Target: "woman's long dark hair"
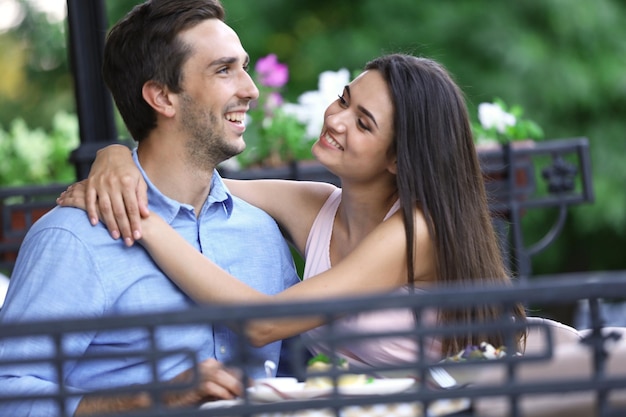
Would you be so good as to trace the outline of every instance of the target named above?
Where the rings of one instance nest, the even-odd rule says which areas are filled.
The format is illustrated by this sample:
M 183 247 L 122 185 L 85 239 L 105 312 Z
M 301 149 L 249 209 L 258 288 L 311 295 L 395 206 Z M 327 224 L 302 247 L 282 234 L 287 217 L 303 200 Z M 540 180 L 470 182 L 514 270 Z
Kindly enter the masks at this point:
M 437 283 L 442 285 L 455 284 L 510 283 L 510 276 L 504 265 L 497 238 L 490 217 L 482 174 L 475 149 L 464 95 L 444 67 L 433 60 L 400 54 L 392 54 L 377 58 L 367 64 L 365 70 L 378 70 L 388 84 L 394 106 L 394 128 L 397 163 L 397 186 L 406 229 L 408 282 L 414 282 L 414 212 L 419 207 L 422 211 L 435 247 Z M 446 310 L 439 312 L 439 321 L 444 324 L 467 324 L 501 318 L 503 310 L 494 306 L 477 306 L 470 309 Z M 469 345 L 477 345 L 484 340 L 497 347 L 506 343 L 503 333 L 485 335 L 472 333 L 443 338 L 442 355 L 454 354 Z M 525 320 L 524 307 L 518 305 L 513 308 L 513 315 L 518 322 Z M 519 343 L 524 336 L 521 332 L 516 336 Z

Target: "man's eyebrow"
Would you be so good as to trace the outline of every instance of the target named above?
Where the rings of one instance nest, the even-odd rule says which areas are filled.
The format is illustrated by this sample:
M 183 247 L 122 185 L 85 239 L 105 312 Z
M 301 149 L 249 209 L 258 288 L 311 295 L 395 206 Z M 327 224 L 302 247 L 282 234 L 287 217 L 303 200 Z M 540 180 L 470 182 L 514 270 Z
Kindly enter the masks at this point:
M 378 128 L 378 125 L 375 118 L 372 113 L 365 108 L 359 105 L 358 107 L 357 105 L 357 109 L 371 119 L 375 126 Z M 347 84 L 344 88 L 348 97 L 350 98 L 351 96 L 350 90 L 350 86 L 348 85 Z
M 227 65 L 231 65 L 237 61 L 237 58 L 233 57 L 223 57 L 212 61 L 209 65 L 210 67 L 213 66 Z
M 223 65 L 232 65 L 236 63 L 240 60 L 239 59 L 238 57 L 223 57 L 212 61 L 209 65 L 209 67 L 211 67 Z M 250 61 L 250 57 L 246 54 L 244 59 L 243 62 L 243 66 L 245 66 L 249 65 Z

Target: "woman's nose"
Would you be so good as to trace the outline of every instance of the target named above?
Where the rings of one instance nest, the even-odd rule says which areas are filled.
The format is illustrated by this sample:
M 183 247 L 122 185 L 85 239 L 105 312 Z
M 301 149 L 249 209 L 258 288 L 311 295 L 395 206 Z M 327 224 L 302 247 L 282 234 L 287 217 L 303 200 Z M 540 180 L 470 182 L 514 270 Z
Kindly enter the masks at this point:
M 326 119 L 326 123 L 327 127 L 333 131 L 341 133 L 345 132 L 346 128 L 345 112 L 340 111 L 335 113 L 327 114 Z

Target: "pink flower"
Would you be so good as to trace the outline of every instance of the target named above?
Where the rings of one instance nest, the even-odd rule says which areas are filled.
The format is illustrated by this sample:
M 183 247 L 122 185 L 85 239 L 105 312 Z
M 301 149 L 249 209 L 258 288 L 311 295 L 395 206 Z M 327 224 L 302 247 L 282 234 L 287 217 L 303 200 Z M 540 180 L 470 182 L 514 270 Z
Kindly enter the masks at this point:
M 268 96 L 265 104 L 266 108 L 266 110 L 271 110 L 275 109 L 279 107 L 283 104 L 283 98 L 281 94 L 277 92 L 271 92 Z
M 279 63 L 275 54 L 270 54 L 265 57 L 258 60 L 255 67 L 255 71 L 259 74 L 260 78 L 259 82 L 264 86 L 268 87 L 279 88 L 284 86 L 287 82 L 289 77 L 287 64 Z

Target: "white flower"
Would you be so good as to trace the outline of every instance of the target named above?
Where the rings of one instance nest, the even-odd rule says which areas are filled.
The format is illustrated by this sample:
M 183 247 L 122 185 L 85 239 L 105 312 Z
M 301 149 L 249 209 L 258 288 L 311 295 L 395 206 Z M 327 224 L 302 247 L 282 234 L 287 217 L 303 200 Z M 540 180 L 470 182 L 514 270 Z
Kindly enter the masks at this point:
M 298 99 L 298 104 L 286 103 L 283 106 L 283 110 L 288 114 L 294 115 L 298 120 L 306 125 L 306 133 L 307 137 L 312 138 L 318 137 L 321 132 L 323 124 L 323 116 L 326 109 L 330 103 L 337 98 L 337 95 L 341 93 L 350 80 L 350 72 L 346 69 L 341 69 L 337 72 L 329 71 L 322 72 L 319 77 L 318 84 L 318 91 L 311 91 L 303 93 Z
M 478 107 L 478 117 L 481 124 L 484 129 L 490 129 L 495 127 L 498 132 L 504 134 L 507 126 L 513 126 L 516 124 L 516 120 L 515 116 L 503 110 L 498 104 L 488 103 L 481 103 Z

